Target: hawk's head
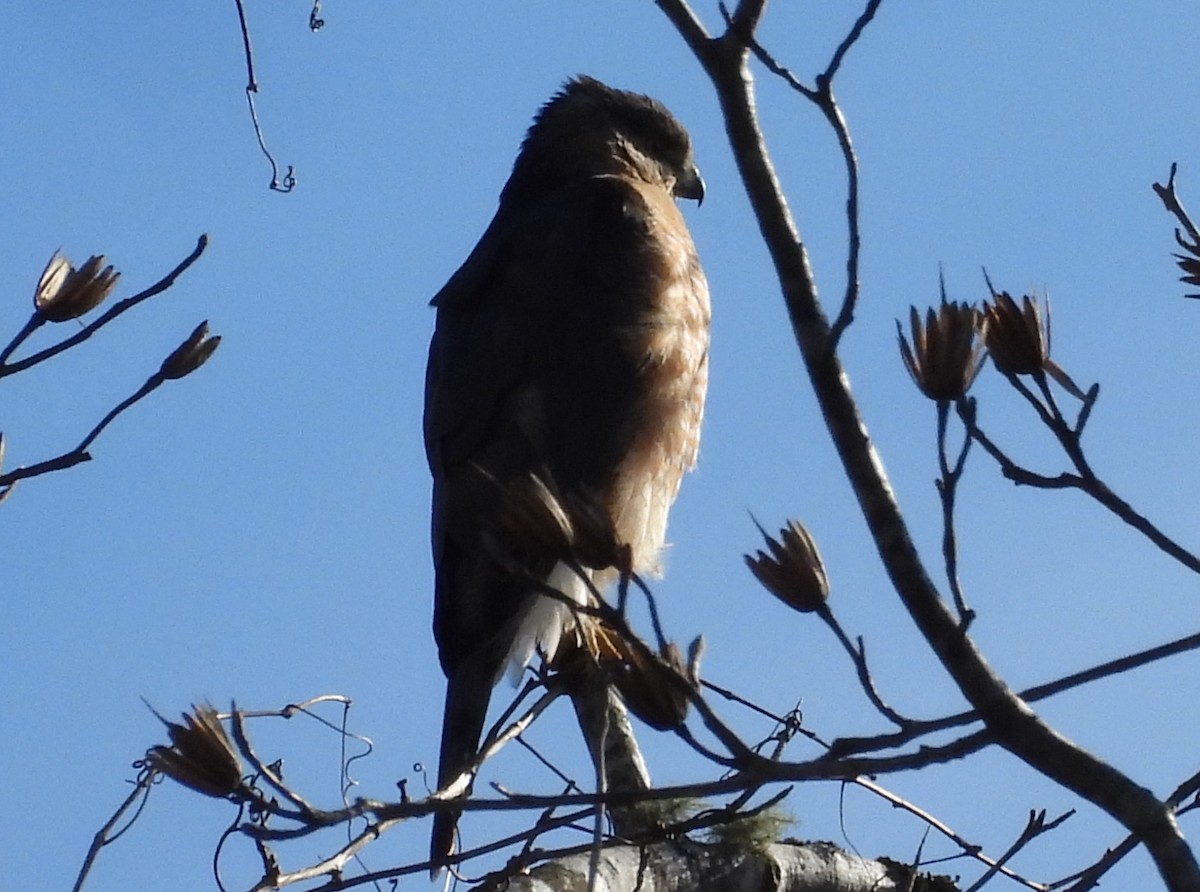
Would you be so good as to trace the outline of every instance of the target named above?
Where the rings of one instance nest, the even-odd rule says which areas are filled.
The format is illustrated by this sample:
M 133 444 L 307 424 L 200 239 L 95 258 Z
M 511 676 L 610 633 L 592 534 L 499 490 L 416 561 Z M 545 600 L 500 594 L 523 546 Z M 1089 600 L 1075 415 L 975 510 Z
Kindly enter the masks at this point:
M 690 137 L 683 126 L 661 102 L 642 94 L 614 89 L 593 78 L 582 75 L 571 80 L 542 107 L 529 130 L 501 199 L 515 199 L 557 188 L 576 179 L 608 174 L 635 177 L 660 186 L 676 197 L 703 200 L 704 184 L 694 160 Z

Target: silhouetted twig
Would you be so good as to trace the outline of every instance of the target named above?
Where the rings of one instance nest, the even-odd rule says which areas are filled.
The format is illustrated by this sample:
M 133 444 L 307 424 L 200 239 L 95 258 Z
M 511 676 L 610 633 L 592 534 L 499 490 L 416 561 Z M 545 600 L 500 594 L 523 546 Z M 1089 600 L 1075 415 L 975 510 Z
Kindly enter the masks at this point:
M 267 147 L 257 113 L 254 96 L 259 90 L 254 68 L 253 50 L 243 0 L 235 0 L 239 18 L 248 78 L 245 90 L 249 109 L 258 145 L 271 166 L 272 176 L 268 187 L 274 191 L 285 193 L 292 191 L 297 183 L 294 166 L 289 165 L 281 181 L 279 174 L 279 166 L 274 157 Z M 325 23 L 318 18 L 314 18 L 320 8 L 318 3 L 310 16 L 310 26 L 315 31 Z M 314 21 L 321 23 L 314 27 Z
M 959 413 L 973 438 L 997 461 L 1005 477 L 1017 483 L 1047 489 L 1074 488 L 1088 495 L 1124 522 L 1138 531 L 1162 551 L 1195 573 L 1200 573 L 1200 558 L 1160 530 L 1157 526 L 1109 488 L 1094 472 L 1084 453 L 1081 432 L 1084 415 L 1095 401 L 1099 389 L 1095 385 L 1088 391 L 1077 421 L 1073 424 L 1065 418 L 1053 396 L 1044 374 L 1033 375 L 1042 398 L 1023 383 L 1018 375 L 1004 374 L 1009 382 L 1035 410 L 1042 422 L 1054 435 L 1074 468 L 1075 473 L 1065 472 L 1053 477 L 1036 473 L 1019 465 L 1004 453 L 980 428 L 973 414 Z
M 193 251 L 164 277 L 141 292 L 116 302 L 98 318 L 71 336 L 49 347 L 20 360 L 11 363 L 0 361 L 0 378 L 23 371 L 83 342 L 124 313 L 140 303 L 169 289 L 180 275 L 197 261 L 208 245 L 208 234 L 201 234 Z M 0 355 L 5 360 L 27 336 L 24 329 Z M 26 329 L 31 327 L 27 322 Z

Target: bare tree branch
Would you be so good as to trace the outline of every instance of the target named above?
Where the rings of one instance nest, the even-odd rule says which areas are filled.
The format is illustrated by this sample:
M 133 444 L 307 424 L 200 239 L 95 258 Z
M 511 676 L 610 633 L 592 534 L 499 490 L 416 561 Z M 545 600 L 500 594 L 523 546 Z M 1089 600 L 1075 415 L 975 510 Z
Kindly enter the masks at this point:
M 1081 408 L 1080 420 L 1073 425 L 1065 418 L 1052 396 L 1044 374 L 1034 375 L 1043 399 L 1028 388 L 1017 375 L 1005 373 L 1009 382 L 1035 410 L 1043 423 L 1055 437 L 1076 471 L 1064 472 L 1055 477 L 1039 474 L 1021 466 L 1011 459 L 982 431 L 973 415 L 960 414 L 971 435 L 998 463 L 1004 476 L 1016 483 L 1046 489 L 1074 488 L 1088 495 L 1121 520 L 1138 531 L 1162 551 L 1193 572 L 1200 573 L 1200 558 L 1170 537 L 1118 495 L 1096 475 L 1085 455 L 1081 435 L 1083 412 L 1089 411 L 1098 390 L 1093 388 L 1093 397 Z
M 1200 633 L 1182 637 L 1174 641 L 1106 662 L 1050 682 L 1020 691 L 1017 695 L 1026 702 L 1034 702 L 1171 656 L 1200 648 Z M 830 758 L 836 758 L 850 753 L 874 751 L 896 747 L 928 734 L 964 725 L 980 719 L 974 709 L 939 719 L 913 722 L 907 729 L 891 734 L 860 738 L 847 737 L 838 739 L 829 744 Z
M 151 788 L 157 777 L 155 771 L 145 769 L 140 772 L 134 788 L 110 818 L 96 833 L 72 888 L 72 892 L 80 892 L 102 848 L 116 841 L 125 830 L 117 831 L 113 830 L 129 810 L 136 804 L 137 808 L 130 818 L 126 828 L 136 820 L 145 804 Z
M 40 363 L 88 339 L 119 316 L 140 303 L 169 289 L 180 275 L 198 260 L 208 244 L 208 235 L 202 234 L 192 252 L 164 277 L 143 291 L 114 303 L 105 313 L 73 335 L 54 345 L 21 360 L 9 363 L 0 361 L 0 377 L 17 373 Z M 23 339 L 19 334 L 17 339 L 7 347 L 0 356 L 6 359 Z
M 778 180 L 757 118 L 753 77 L 748 65 L 753 28 L 732 28 L 713 43 L 700 44 L 693 33 L 681 27 L 681 32 L 716 88 L 736 161 L 780 282 L 794 333 L 827 425 L 893 585 L 928 644 L 1003 747 L 1046 776 L 1103 809 L 1144 840 L 1168 888 L 1177 892 L 1200 888 L 1200 867 L 1178 828 L 1172 810 L 1141 785 L 1048 727 L 995 673 L 939 595 L 920 558 L 844 374 L 828 322 L 821 308 L 805 248 Z M 692 16 L 685 2 L 659 3 L 673 21 L 685 22 Z

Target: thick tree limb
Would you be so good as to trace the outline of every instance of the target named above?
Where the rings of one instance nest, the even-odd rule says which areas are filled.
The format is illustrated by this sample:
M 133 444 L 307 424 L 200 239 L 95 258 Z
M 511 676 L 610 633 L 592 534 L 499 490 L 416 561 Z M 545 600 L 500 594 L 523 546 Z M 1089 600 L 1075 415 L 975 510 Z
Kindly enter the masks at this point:
M 1042 720 L 996 674 L 941 597 L 918 554 L 884 468 L 860 414 L 818 296 L 808 257 L 759 125 L 749 47 L 763 3 L 742 4 L 732 17 L 733 26 L 720 38 L 709 38 L 684 0 L 658 0 L 715 85 L 733 153 L 780 282 L 794 334 L 827 425 L 886 570 L 905 607 L 935 654 L 1002 745 L 1042 774 L 1101 808 L 1144 841 L 1169 890 L 1200 890 L 1200 866 L 1181 833 L 1172 810 L 1147 789 L 1059 734 Z M 753 11 L 742 17 L 743 6 Z
M 948 892 L 957 888 L 949 878 L 914 873 L 910 868 L 892 862 L 868 860 L 846 852 L 829 843 L 776 843 L 762 853 L 731 850 L 729 846 L 665 843 L 642 849 L 626 845 L 603 851 L 595 885 L 596 892 L 613 892 L 637 889 L 641 892 L 704 890 L 708 892 L 920 892 Z M 549 862 L 517 877 L 493 878 L 475 888 L 482 890 L 504 889 L 508 892 L 551 892 L 587 888 L 589 859 L 586 853 Z

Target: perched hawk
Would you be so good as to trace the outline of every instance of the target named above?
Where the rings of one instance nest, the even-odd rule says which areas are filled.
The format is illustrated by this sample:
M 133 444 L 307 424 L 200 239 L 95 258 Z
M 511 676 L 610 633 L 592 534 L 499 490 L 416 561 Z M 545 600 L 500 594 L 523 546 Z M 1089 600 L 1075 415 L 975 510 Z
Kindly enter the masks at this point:
M 428 362 L 424 436 L 433 479 L 432 542 L 436 572 L 434 630 L 447 684 L 438 787 L 458 778 L 475 758 L 493 686 L 507 665 L 521 669 L 538 653 L 552 658 L 562 637 L 575 627 L 569 608 L 532 590 L 530 579 L 544 581 L 582 604 L 588 596 L 585 585 L 540 544 L 499 536 L 507 484 L 538 476 L 561 497 L 588 500 L 606 513 L 620 543 L 630 546 L 635 571 L 654 572 L 682 474 L 696 462 L 707 381 L 710 310 L 707 283 L 675 197 L 702 200 L 704 187 L 686 130 L 660 102 L 583 76 L 570 81 L 540 110 L 524 141 L 491 223 L 468 258 L 433 299 L 438 316 Z M 437 863 L 453 852 L 457 816 L 445 812 L 435 817 L 430 857 Z

